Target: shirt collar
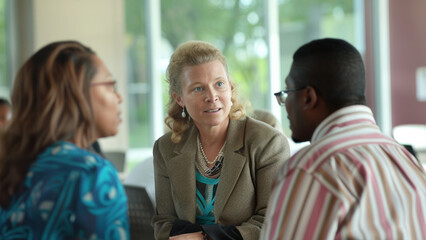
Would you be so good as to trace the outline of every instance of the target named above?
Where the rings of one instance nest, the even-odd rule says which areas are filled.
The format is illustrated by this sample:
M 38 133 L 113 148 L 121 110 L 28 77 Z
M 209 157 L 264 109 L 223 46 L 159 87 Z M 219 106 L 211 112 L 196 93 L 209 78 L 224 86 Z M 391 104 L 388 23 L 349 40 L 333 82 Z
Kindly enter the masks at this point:
M 362 124 L 369 124 L 376 125 L 373 114 L 370 108 L 364 105 L 354 105 L 342 108 L 336 111 L 327 117 L 318 125 L 313 134 L 311 141 L 311 143 L 315 143 L 325 136 L 333 133 L 341 131 L 345 127 L 349 125 Z

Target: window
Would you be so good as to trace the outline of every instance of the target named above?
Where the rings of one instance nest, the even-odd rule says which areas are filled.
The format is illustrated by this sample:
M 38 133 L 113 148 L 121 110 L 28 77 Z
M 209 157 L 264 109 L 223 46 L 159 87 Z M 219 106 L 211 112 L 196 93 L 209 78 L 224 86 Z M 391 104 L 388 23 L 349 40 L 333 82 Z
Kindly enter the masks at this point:
M 364 39 L 364 17 L 362 1 L 316 0 L 307 0 L 303 1 L 297 0 L 279 0 L 280 51 L 282 83 L 283 84 L 291 66 L 293 53 L 302 45 L 314 39 L 328 37 L 344 39 L 353 44 L 363 53 Z M 287 136 L 291 136 L 286 110 L 282 108 L 282 116 L 283 128 Z
M 126 0 L 125 5 L 126 15 L 126 37 L 125 35 L 127 66 L 127 91 L 128 93 L 126 101 L 128 101 L 129 113 L 129 148 L 151 147 L 150 137 L 149 116 L 150 112 L 149 105 L 149 85 L 151 84 L 147 76 L 147 57 L 145 49 L 147 48 L 147 44 L 145 30 L 144 5 L 144 1 L 134 0 Z
M 9 99 L 9 97 L 10 93 L 8 75 L 9 77 L 7 62 L 7 57 L 8 55 L 6 45 L 6 1 L 0 1 L 0 97 L 3 97 Z
M 361 1 L 325 0 L 277 0 L 278 6 L 267 7 L 279 11 L 280 63 L 278 67 L 281 72 L 280 77 L 273 80 L 268 79 L 269 64 L 279 64 L 274 62 L 268 63 L 268 56 L 270 52 L 267 39 L 269 33 L 265 26 L 271 18 L 265 10 L 266 2 L 259 0 L 208 0 L 204 1 L 194 0 L 179 1 L 171 0 L 162 0 L 160 5 L 161 19 L 161 26 L 151 23 L 152 19 L 146 16 L 146 3 L 158 2 L 151 0 L 140 1 L 136 0 L 126 0 L 126 37 L 128 66 L 128 88 L 130 144 L 130 148 L 147 148 L 151 154 L 152 140 L 152 128 L 156 128 L 150 123 L 149 116 L 156 111 L 162 111 L 163 119 L 166 115 L 166 105 L 168 101 L 167 84 L 165 80 L 165 72 L 170 56 L 180 43 L 190 40 L 201 40 L 209 42 L 221 49 L 227 59 L 231 76 L 231 80 L 235 83 L 241 99 L 245 102 L 248 113 L 255 109 L 275 109 L 274 114 L 281 116 L 283 128 L 286 135 L 290 135 L 285 108 L 271 108 L 270 104 L 276 104 L 275 100 L 268 103 L 273 97 L 269 91 L 279 91 L 286 86 L 276 89 L 268 89 L 272 86 L 284 85 L 284 78 L 288 73 L 294 51 L 303 44 L 315 38 L 330 37 L 337 37 L 345 39 L 354 44 L 363 52 L 364 26 L 363 6 Z M 155 109 L 149 105 L 152 82 L 151 78 L 147 76 L 147 65 L 153 61 L 148 58 L 147 50 L 152 47 L 148 45 L 146 25 L 152 28 L 161 28 L 159 63 L 161 73 L 162 97 L 163 105 Z M 164 127 L 164 123 L 159 121 L 152 124 Z M 280 80 L 280 84 L 275 83 Z
M 235 83 L 241 99 L 247 102 L 248 109 L 265 108 L 267 103 L 268 77 L 267 59 L 268 49 L 265 39 L 267 34 L 264 25 L 263 2 L 254 0 L 243 0 L 239 1 L 231 0 L 210 0 L 206 1 L 192 0 L 183 1 L 167 0 L 161 2 L 161 19 L 163 36 L 172 49 L 176 49 L 179 44 L 189 40 L 201 40 L 209 42 L 213 44 L 221 50 L 226 57 L 228 62 L 231 80 Z

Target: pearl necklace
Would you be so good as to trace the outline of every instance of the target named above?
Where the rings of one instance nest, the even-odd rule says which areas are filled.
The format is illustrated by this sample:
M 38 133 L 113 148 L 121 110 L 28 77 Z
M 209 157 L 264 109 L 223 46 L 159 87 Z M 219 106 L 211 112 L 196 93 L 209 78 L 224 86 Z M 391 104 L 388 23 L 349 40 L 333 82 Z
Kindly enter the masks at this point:
M 218 154 L 213 161 L 209 161 L 207 157 L 206 156 L 204 151 L 200 140 L 198 136 L 197 141 L 197 142 L 199 146 L 199 148 L 201 152 L 202 157 L 206 164 L 210 164 L 211 165 L 215 163 L 223 154 L 223 149 L 225 144 L 224 143 Z

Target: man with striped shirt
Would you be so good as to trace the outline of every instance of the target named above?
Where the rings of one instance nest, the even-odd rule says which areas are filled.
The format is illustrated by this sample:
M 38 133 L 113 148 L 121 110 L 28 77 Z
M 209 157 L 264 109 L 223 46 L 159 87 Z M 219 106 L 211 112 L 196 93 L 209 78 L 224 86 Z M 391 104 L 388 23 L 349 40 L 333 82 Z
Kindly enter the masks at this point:
M 351 45 L 345 41 L 337 39 L 319 39 L 304 45 L 295 52 L 291 69 L 286 81 L 287 89 L 275 94 L 280 105 L 285 105 L 287 111 L 294 142 L 311 141 L 311 145 L 304 148 L 295 154 L 278 173 L 269 202 L 265 223 L 261 235 L 261 239 L 426 239 L 426 173 L 417 159 L 392 139 L 382 134 L 374 119 L 372 112 L 365 104 L 365 73 L 363 61 L 358 51 Z

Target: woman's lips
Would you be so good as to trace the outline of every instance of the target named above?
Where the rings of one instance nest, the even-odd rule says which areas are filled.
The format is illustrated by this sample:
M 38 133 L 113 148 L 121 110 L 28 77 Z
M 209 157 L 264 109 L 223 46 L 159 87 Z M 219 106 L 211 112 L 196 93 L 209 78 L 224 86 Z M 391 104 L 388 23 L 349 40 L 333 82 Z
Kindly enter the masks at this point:
M 220 108 L 216 108 L 212 109 L 205 111 L 207 113 L 213 113 L 218 112 L 222 109 Z

